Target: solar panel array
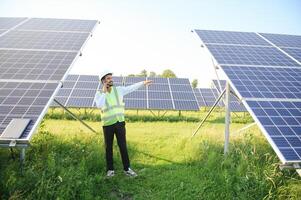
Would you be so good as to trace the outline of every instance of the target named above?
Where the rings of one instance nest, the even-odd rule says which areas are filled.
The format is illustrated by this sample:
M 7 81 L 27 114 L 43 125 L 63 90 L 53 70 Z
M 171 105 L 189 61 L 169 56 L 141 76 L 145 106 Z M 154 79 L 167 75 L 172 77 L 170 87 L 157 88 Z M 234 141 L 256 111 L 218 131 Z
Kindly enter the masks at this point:
M 195 87 L 194 92 L 196 96 L 198 101 L 199 107 L 212 107 L 214 104 L 219 95 L 219 92 L 214 88 L 196 88 Z M 217 105 L 217 107 L 224 107 L 224 105 L 221 100 Z
M 176 78 L 148 78 L 154 83 L 147 87 L 142 87 L 135 91 L 124 96 L 125 105 L 127 109 L 141 109 L 164 110 L 199 110 L 198 105 L 190 83 L 188 79 Z M 95 107 L 93 100 L 97 90 L 101 90 L 102 86 L 98 79 L 98 76 L 88 75 L 69 75 L 63 84 L 63 89 L 62 87 L 55 98 L 66 107 Z M 112 78 L 115 86 L 128 86 L 138 82 L 144 81 L 147 79 L 143 77 L 120 77 L 116 76 Z M 53 106 L 57 106 L 54 103 Z
M 245 112 L 247 111 L 243 104 L 232 94 L 230 94 L 230 111 L 233 112 Z M 226 81 L 224 80 L 213 80 L 213 87 L 217 89 L 219 94 L 226 88 Z M 234 92 L 232 88 L 231 87 L 231 91 Z
M 259 33 L 244 33 L 240 32 L 197 30 L 196 32 L 219 64 L 221 68 L 228 78 L 232 88 L 240 98 L 259 126 L 273 148 L 283 163 L 290 163 L 301 162 L 301 62 L 301 36 Z
M 93 30 L 97 22 L 96 20 L 43 19 L 37 18 L 0 18 L 0 115 L 0 137 L 13 118 L 31 119 L 30 123 L 17 141 L 17 143 L 26 143 L 29 141 L 55 95 L 61 85 L 60 81 L 64 79 L 76 57 Z M 1 137 L 0 140 L 0 145 L 5 145 L 9 143 L 11 139 Z

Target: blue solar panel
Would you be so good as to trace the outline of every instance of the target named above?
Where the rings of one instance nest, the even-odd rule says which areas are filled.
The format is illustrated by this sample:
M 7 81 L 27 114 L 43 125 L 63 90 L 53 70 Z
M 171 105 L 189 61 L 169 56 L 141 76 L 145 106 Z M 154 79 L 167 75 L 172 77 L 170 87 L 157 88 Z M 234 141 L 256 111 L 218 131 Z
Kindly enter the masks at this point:
M 171 95 L 169 91 L 165 92 L 155 91 L 148 91 L 148 98 L 151 99 L 170 99 L 171 101 Z
M 200 92 L 199 88 L 194 88 L 193 91 L 196 97 L 199 107 L 201 107 L 206 106 L 206 105 L 205 101 Z
M 229 66 L 222 66 L 222 68 L 231 81 L 234 85 L 242 97 L 247 98 L 282 98 L 301 99 L 301 68 L 281 68 L 263 67 Z
M 79 75 L 71 74 L 69 74 L 65 80 L 68 81 L 76 81 L 79 77 Z
M 173 98 L 175 100 L 191 100 L 195 99 L 195 96 L 193 92 L 172 92 Z
M 283 50 L 299 62 L 301 63 L 301 49 L 291 48 L 280 48 Z
M 247 101 L 248 106 L 250 107 L 254 115 L 265 130 L 267 139 L 274 144 L 272 146 L 278 155 L 280 153 L 279 157 L 282 158 L 282 162 L 300 162 L 301 156 L 301 101 L 299 102 L 272 101 L 270 102 L 264 101 Z
M 66 50 L 79 51 L 86 40 L 91 33 L 85 33 L 63 32 L 52 32 L 30 31 L 16 31 L 14 30 L 7 33 L 0 37 L 0 48 L 19 49 L 29 49 L 62 50 Z
M 0 111 L 0 136 L 6 127 L 10 122 L 14 118 L 28 118 L 32 120 L 30 126 L 27 127 L 26 131 L 22 134 L 20 138 L 25 139 L 28 135 L 31 129 L 38 118 L 41 114 L 53 93 L 58 85 L 57 83 L 33 83 L 11 82 L 1 82 L 0 87 Z
M 129 85 L 135 83 L 142 82 L 140 81 L 145 81 L 146 79 L 146 77 L 125 77 L 124 81 L 125 83 L 125 84 Z
M 94 20 L 86 20 L 66 19 L 57 19 L 37 18 L 32 18 L 17 28 L 17 30 L 29 30 L 58 31 L 72 31 L 77 32 L 75 31 L 82 32 L 91 32 L 98 21 Z M 0 20 L 0 28 L 1 26 L 1 18 Z
M 185 78 L 169 78 L 169 82 L 171 85 L 176 84 L 190 85 L 189 79 Z
M 207 107 L 212 107 L 214 104 L 219 94 L 217 90 L 216 89 L 206 88 L 199 88 L 201 94 L 204 100 Z M 217 105 L 217 107 L 223 107 L 223 104 L 221 100 Z
M 78 81 L 89 82 L 99 82 L 99 77 L 94 75 L 80 75 Z
M 27 18 L 16 18 L 4 17 L 0 17 L 0 29 L 8 29 L 12 28 L 20 23 L 26 19 Z
M 199 110 L 199 107 L 196 101 L 195 100 L 193 101 L 188 101 L 178 100 L 174 100 L 175 109 L 178 110 L 195 110 L 195 111 Z
M 146 96 L 147 94 L 145 90 L 144 91 L 140 91 L 139 90 L 132 92 L 124 96 L 125 100 L 126 98 L 133 99 L 146 99 Z
M 232 44 L 251 45 L 260 45 L 271 46 L 271 45 L 255 33 L 249 32 L 236 32 L 224 31 L 204 30 L 195 30 L 196 34 L 197 33 L 204 43 L 209 44 L 209 43 L 214 44 L 212 43 L 219 44 Z
M 160 110 L 171 110 L 175 109 L 173 107 L 173 103 L 171 99 L 169 100 L 158 100 L 150 99 L 149 102 L 149 109 Z
M 66 106 L 69 107 L 83 107 L 90 108 L 93 106 L 94 100 L 94 96 L 93 98 L 85 97 L 77 98 L 79 97 L 70 97 L 67 101 Z
M 152 84 L 148 86 L 148 90 L 151 91 L 164 91 L 169 92 L 170 90 L 170 89 L 169 85 L 161 84 L 163 85 L 157 84 Z
M 77 54 L 72 52 L 62 52 L 44 51 L 10 50 L 0 50 L 0 79 L 7 79 L 30 80 L 61 80 L 68 69 L 72 63 Z
M 131 109 L 147 109 L 147 103 L 146 99 L 124 99 L 125 105 L 126 108 Z
M 300 65 L 280 51 L 274 47 L 243 46 L 223 45 L 213 45 L 210 44 L 206 45 L 212 54 L 219 64 L 226 64 L 249 65 L 254 65 L 275 66 L 296 66 Z
M 149 77 L 146 79 L 154 81 L 153 82 L 153 84 L 168 84 L 168 79 L 166 78 L 153 77 Z
M 189 85 L 170 85 L 171 87 L 172 92 L 192 92 L 192 87 Z
M 265 33 L 261 33 L 259 34 L 263 36 L 277 46 L 280 47 L 296 47 L 301 48 L 301 36 L 294 35 L 276 34 Z

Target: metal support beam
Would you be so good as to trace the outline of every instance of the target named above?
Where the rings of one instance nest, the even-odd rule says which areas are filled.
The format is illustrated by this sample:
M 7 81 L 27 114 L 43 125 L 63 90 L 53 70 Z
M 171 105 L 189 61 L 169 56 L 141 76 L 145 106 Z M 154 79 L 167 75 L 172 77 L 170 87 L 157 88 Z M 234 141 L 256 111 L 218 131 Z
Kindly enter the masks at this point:
M 233 134 L 237 134 L 255 125 L 256 125 L 255 121 L 254 123 L 252 123 L 244 127 L 233 133 Z
M 92 132 L 97 133 L 97 132 L 82 120 L 79 118 L 68 109 L 55 99 L 53 100 L 67 112 L 75 119 L 78 120 L 85 126 L 92 131 Z
M 210 109 L 206 116 L 205 117 L 199 125 L 191 137 L 191 138 L 195 136 L 198 131 L 210 115 L 216 106 L 222 98 L 225 93 L 226 89 L 224 89 L 221 93 L 220 95 L 216 100 L 214 104 Z
M 224 150 L 224 154 L 227 154 L 229 150 L 229 138 L 230 122 L 230 116 L 231 118 L 230 113 L 230 86 L 228 82 L 226 82 L 226 90 L 225 107 L 225 139 Z

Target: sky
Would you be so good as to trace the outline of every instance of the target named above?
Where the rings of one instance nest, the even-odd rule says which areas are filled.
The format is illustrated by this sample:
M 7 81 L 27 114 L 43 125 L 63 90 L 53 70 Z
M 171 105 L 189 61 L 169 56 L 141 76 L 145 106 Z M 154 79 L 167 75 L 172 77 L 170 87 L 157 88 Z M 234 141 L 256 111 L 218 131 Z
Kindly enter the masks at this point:
M 301 0 L 252 0 L 247 1 L 239 0 L 156 0 L 149 1 L 141 0 L 49 0 L 0 0 L 0 17 L 31 17 L 54 18 L 83 19 L 96 19 L 100 21 L 91 37 L 83 50 L 82 55 L 73 66 L 71 73 L 97 75 L 106 69 L 111 70 L 116 75 L 139 74 L 143 69 L 160 73 L 167 68 L 175 72 L 178 77 L 193 79 L 198 79 L 199 87 L 208 87 L 216 76 L 210 56 L 201 46 L 201 42 L 191 30 L 199 29 L 241 31 L 294 34 L 301 35 Z

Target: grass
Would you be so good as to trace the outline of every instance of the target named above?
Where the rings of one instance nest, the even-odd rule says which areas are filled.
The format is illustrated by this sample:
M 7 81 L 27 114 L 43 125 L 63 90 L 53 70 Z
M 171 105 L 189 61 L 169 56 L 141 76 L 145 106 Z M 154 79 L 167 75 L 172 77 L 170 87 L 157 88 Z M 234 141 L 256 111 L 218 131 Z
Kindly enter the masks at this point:
M 28 150 L 23 174 L 19 173 L 19 161 L 11 159 L 8 149 L 0 149 L 0 199 L 182 199 L 301 199 L 301 181 L 295 171 L 279 171 L 279 160 L 258 129 L 254 126 L 243 133 L 231 135 L 230 153 L 226 156 L 223 155 L 223 133 L 224 129 L 223 118 L 216 112 L 193 139 L 189 139 L 198 124 L 190 121 L 178 122 L 157 121 L 145 122 L 127 122 L 127 139 L 132 168 L 138 172 L 139 176 L 135 179 L 124 176 L 118 148 L 115 141 L 114 152 L 114 161 L 117 175 L 109 179 L 105 178 L 105 169 L 103 139 L 100 123 L 92 120 L 86 122 L 100 133 L 96 134 L 91 132 L 78 122 L 64 119 L 57 120 L 48 118 L 43 123 L 38 134 L 34 137 Z M 244 121 L 252 121 L 248 116 L 244 118 L 238 117 L 232 119 L 231 133 L 245 126 Z M 197 117 L 206 113 L 197 114 L 193 112 L 190 117 Z M 139 112 L 143 116 L 148 114 Z M 127 115 L 136 115 L 131 112 Z M 171 116 L 178 113 L 170 113 Z

